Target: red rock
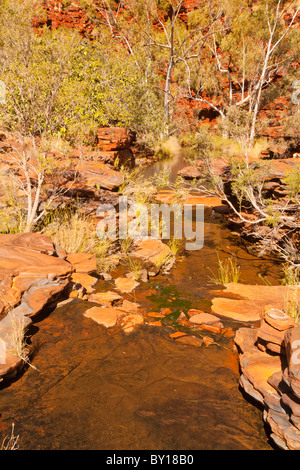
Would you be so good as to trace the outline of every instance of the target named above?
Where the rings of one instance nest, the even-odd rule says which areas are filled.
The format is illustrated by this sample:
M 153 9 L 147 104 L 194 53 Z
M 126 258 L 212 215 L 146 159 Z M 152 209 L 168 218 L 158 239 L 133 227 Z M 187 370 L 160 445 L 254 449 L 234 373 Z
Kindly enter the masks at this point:
M 205 313 L 204 311 L 197 309 L 191 309 L 187 312 L 187 316 L 189 317 L 193 317 L 192 316 L 200 314 Z
M 213 294 L 217 294 L 221 296 L 212 300 L 212 312 L 226 317 L 241 321 L 257 321 L 261 320 L 262 313 L 267 304 L 273 308 L 282 310 L 290 288 L 286 286 L 274 286 L 248 285 L 237 283 L 226 284 L 226 289 L 222 291 L 213 292 Z M 296 291 L 300 301 L 300 288 L 297 288 Z M 227 298 L 231 296 L 233 298 Z
M 132 144 L 134 139 L 134 135 L 124 128 L 113 128 L 106 127 L 102 128 L 99 128 L 97 132 L 97 139 L 98 145 L 102 150 L 107 151 L 126 149 L 130 148 Z
M 206 336 L 202 338 L 205 345 L 208 346 L 214 343 L 214 340 L 210 337 Z
M 121 292 L 125 293 L 129 293 L 133 291 L 138 285 L 139 287 L 139 283 L 133 279 L 127 278 L 119 278 L 115 280 L 116 288 Z
M 108 307 L 113 305 L 117 302 L 123 299 L 122 298 L 121 296 L 115 292 L 109 291 L 105 292 L 100 292 L 90 295 L 89 300 L 89 301 L 101 304 L 101 305 L 108 306 Z M 124 308 L 121 309 L 124 310 Z
M 192 311 L 189 311 L 188 314 L 190 317 L 189 319 L 190 323 L 195 324 L 200 324 L 198 325 L 205 324 L 218 324 L 221 322 L 220 321 L 219 317 L 206 313 L 199 313 L 192 316 L 190 316 L 190 312 Z
M 222 331 L 222 335 L 226 337 L 231 338 L 235 337 L 235 332 L 231 329 L 233 328 L 227 327 L 229 328 L 224 328 Z
M 267 307 L 265 310 L 265 314 L 264 318 L 266 322 L 274 328 L 280 331 L 284 331 L 294 326 L 295 326 L 295 321 L 289 316 L 285 314 L 282 310 L 270 308 Z
M 84 186 L 94 188 L 98 187 L 112 191 L 118 189 L 124 182 L 124 176 L 123 174 L 112 169 L 108 166 L 102 163 L 96 162 L 81 161 L 78 167 L 79 176 L 83 181 Z
M 273 353 L 284 355 L 285 354 L 284 349 L 283 347 L 273 343 L 267 343 L 266 346 L 267 351 L 269 351 Z
M 190 324 L 188 320 L 180 320 L 178 323 L 182 326 L 186 327 L 190 327 Z
M 116 325 L 117 321 L 120 317 L 124 316 L 124 312 L 123 312 L 118 309 L 113 307 L 109 308 L 104 307 L 94 307 L 90 309 L 84 314 L 85 317 L 90 318 L 99 324 L 105 326 L 103 327 L 109 328 L 113 327 Z
M 194 336 L 184 336 L 176 339 L 176 341 L 186 345 L 198 347 L 201 347 L 203 343 L 202 339 L 199 338 Z
M 126 333 L 130 333 L 136 329 L 136 327 L 137 327 L 144 324 L 144 319 L 142 315 L 137 315 L 130 314 L 132 315 L 127 315 L 121 319 L 121 326 L 124 332 Z
M 263 340 L 267 343 L 273 343 L 281 347 L 284 346 L 284 341 L 285 331 L 280 331 L 274 328 L 267 323 L 263 320 L 259 329 L 258 330 L 257 334 L 258 338 Z
M 162 323 L 159 321 L 150 321 L 148 324 L 151 326 L 162 327 Z
M 146 261 L 151 263 L 156 266 L 160 266 L 166 260 L 172 257 L 172 253 L 169 247 L 164 243 L 160 240 L 149 239 L 149 240 L 136 241 L 133 252 L 131 253 L 133 257 L 141 258 Z
M 160 312 L 165 316 L 170 315 L 172 313 L 171 309 L 167 308 L 161 308 Z
M 79 285 L 85 290 L 87 294 L 91 294 L 95 291 L 94 286 L 98 283 L 98 279 L 87 274 L 77 272 L 72 274 L 72 281 L 73 281 L 75 285 Z
M 223 325 L 221 323 L 220 325 L 216 324 L 202 324 L 198 326 L 205 331 L 209 331 L 216 334 L 221 334 L 222 329 Z
M 67 260 L 73 267 L 77 274 L 78 273 L 83 273 L 87 274 L 95 272 L 97 269 L 97 263 L 96 258 L 92 255 L 88 253 L 69 253 L 67 256 Z
M 278 396 L 278 394 L 274 388 L 270 385 L 268 381 L 269 377 L 275 373 L 281 371 L 281 364 L 280 360 L 276 355 L 275 357 L 269 356 L 263 353 L 259 353 L 259 354 L 248 357 L 245 362 L 241 361 L 242 371 L 244 375 L 253 386 L 263 397 L 269 394 L 271 395 Z
M 9 234 L 5 235 L 0 233 L 0 245 L 8 245 L 12 246 L 19 247 L 29 248 L 30 250 L 49 255 L 54 255 L 56 251 L 52 241 L 48 236 L 37 233 L 22 233 L 18 234 Z
M 165 315 L 161 313 L 155 312 L 150 312 L 146 314 L 148 317 L 161 318 L 165 318 Z
M 179 322 L 183 322 L 181 321 L 185 322 L 187 321 L 187 317 L 182 311 L 176 321 Z
M 134 313 L 138 312 L 139 304 L 131 302 L 125 299 L 120 307 L 119 306 L 120 310 L 121 310 L 128 313 Z
M 191 179 L 197 179 L 201 178 L 202 175 L 198 168 L 191 166 L 186 166 L 188 167 L 184 167 L 182 170 L 178 171 L 178 175 L 184 177 L 182 178 Z
M 294 395 L 290 392 L 291 393 L 281 393 L 281 397 L 282 403 L 288 407 L 291 411 L 292 415 L 298 418 L 300 418 L 300 399 L 299 399 Z
M 245 391 L 248 395 L 255 399 L 255 400 L 263 405 L 264 405 L 264 398 L 262 394 L 255 389 L 244 374 L 241 374 L 240 379 L 239 381 L 241 386 Z
M 179 331 L 176 332 L 171 334 L 170 333 L 170 338 L 175 339 L 185 336 L 187 336 L 187 334 L 183 332 Z

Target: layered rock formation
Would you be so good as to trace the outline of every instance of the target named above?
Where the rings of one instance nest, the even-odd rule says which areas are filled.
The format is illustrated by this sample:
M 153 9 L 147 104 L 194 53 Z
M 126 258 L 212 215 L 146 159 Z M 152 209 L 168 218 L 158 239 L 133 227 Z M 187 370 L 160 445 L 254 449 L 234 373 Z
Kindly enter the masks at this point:
M 86 274 L 95 271 L 97 267 L 95 258 L 89 254 L 81 253 L 68 254 L 61 248 L 54 245 L 49 237 L 38 233 L 24 233 L 12 235 L 0 235 L 0 381 L 12 379 L 26 363 L 26 355 L 22 355 L 22 347 L 27 348 L 25 337 L 28 329 L 45 310 L 45 308 L 53 308 L 61 298 L 67 298 L 71 289 L 80 288 L 84 285 L 85 292 L 93 293 L 93 286 L 98 279 Z
M 73 268 L 63 257 L 66 253 L 62 250 L 57 250 L 49 237 L 39 234 L 25 233 L 13 235 L 0 235 L 0 319 L 0 339 L 2 343 L 2 353 L 6 351 L 6 360 L 0 366 L 0 378 L 11 378 L 23 364 L 22 358 L 13 355 L 17 346 L 15 342 L 20 340 L 39 313 L 45 308 L 56 301 L 68 285 Z
M 241 370 L 240 385 L 247 393 L 264 407 L 263 417 L 270 429 L 272 439 L 281 449 L 300 450 L 300 325 L 295 323 L 293 319 L 280 310 L 266 306 L 259 329 L 241 328 L 236 333 L 235 342 L 238 348 Z

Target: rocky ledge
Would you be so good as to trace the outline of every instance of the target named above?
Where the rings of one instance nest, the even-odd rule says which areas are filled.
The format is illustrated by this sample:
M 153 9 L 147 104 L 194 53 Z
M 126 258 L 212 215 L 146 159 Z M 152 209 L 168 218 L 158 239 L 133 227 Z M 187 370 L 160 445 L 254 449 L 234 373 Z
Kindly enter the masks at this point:
M 0 381 L 14 378 L 25 364 L 20 351 L 26 332 L 46 307 L 52 309 L 62 297 L 68 296 L 68 290 L 76 281 L 76 277 L 83 273 L 91 272 L 96 269 L 96 261 L 90 254 L 68 254 L 61 248 L 54 245 L 49 237 L 38 233 L 24 233 L 12 235 L 0 235 L 0 377 Z
M 270 436 L 279 448 L 287 450 L 300 450 L 300 325 L 282 311 L 271 306 L 266 306 L 261 321 L 260 328 L 241 328 L 236 332 L 235 340 L 239 353 L 241 371 L 240 384 L 247 394 L 253 398 L 264 407 L 263 418 L 270 428 Z

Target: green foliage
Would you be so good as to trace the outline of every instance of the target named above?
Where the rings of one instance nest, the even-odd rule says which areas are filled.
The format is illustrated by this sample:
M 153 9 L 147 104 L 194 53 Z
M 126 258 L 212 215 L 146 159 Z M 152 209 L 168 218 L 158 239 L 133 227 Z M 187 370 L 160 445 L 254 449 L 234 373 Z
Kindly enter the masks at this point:
M 264 183 L 268 177 L 270 165 L 268 162 L 257 162 L 251 165 L 237 159 L 232 159 L 231 162 L 232 188 L 233 192 L 241 203 L 243 199 L 251 202 L 253 195 L 259 195 L 260 198 L 262 198 L 262 190 Z
M 285 304 L 284 309 L 285 313 L 291 317 L 298 323 L 300 320 L 300 303 L 298 295 L 298 290 L 291 287 L 289 290 L 285 299 Z
M 300 284 L 300 269 L 299 267 L 295 267 L 292 265 L 288 263 L 287 263 L 283 265 L 283 273 L 284 277 L 282 278 L 281 283 L 282 285 L 291 286 L 299 286 Z
M 108 236 L 102 239 L 98 237 L 97 238 L 96 227 L 92 219 L 77 212 L 72 210 L 66 210 L 68 211 L 59 212 L 51 216 L 43 230 L 44 233 L 51 237 L 53 243 L 64 248 L 67 252 L 76 253 L 91 253 L 96 257 L 99 270 L 109 270 L 111 267 L 110 253 L 114 241 Z
M 79 141 L 93 142 L 96 128 L 100 126 L 122 126 L 129 127 L 136 131 L 152 144 L 161 132 L 162 121 L 160 117 L 162 114 L 161 101 L 157 92 L 149 80 L 145 83 L 144 76 L 137 68 L 133 57 L 123 48 L 117 48 L 106 38 L 96 39 L 92 42 L 85 40 L 76 32 L 62 29 L 52 30 L 45 28 L 37 34 L 32 27 L 32 21 L 36 11 L 33 3 L 7 0 L 4 7 L 0 8 L 0 78 L 6 84 L 7 94 L 7 104 L 0 107 L 0 117 L 5 125 L 26 135 L 48 135 L 59 134 L 72 142 Z
M 290 197 L 294 200 L 299 201 L 300 195 L 300 175 L 299 171 L 295 170 L 295 171 L 290 172 L 284 180 L 284 184 L 285 183 L 287 187 L 287 191 Z

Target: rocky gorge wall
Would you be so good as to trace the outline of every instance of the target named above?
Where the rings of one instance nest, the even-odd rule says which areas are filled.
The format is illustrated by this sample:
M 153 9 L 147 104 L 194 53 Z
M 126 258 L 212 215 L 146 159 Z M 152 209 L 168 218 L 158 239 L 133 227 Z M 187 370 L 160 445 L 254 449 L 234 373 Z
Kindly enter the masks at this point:
M 80 6 L 80 2 L 76 1 L 65 2 L 49 0 L 44 0 L 46 15 L 44 19 L 36 19 L 34 27 L 39 28 L 45 25 L 51 28 L 65 27 L 79 31 L 82 36 L 87 36 L 91 38 L 98 33 L 94 23 L 90 20 L 86 11 Z M 204 124 L 215 124 L 219 114 L 215 111 L 206 102 L 194 102 L 182 96 L 178 99 L 176 112 L 174 118 L 181 122 L 187 122 L 194 123 L 198 121 L 199 125 Z M 291 96 L 284 96 L 284 95 L 271 100 L 261 111 L 260 115 L 262 119 L 266 118 L 271 120 L 271 126 L 267 127 L 263 132 L 263 137 L 274 139 L 285 137 L 286 133 L 289 134 L 289 130 L 284 130 L 280 124 L 282 117 L 291 105 Z M 187 21 L 188 14 L 201 6 L 203 0 L 185 0 L 183 4 L 180 16 L 183 21 Z M 274 79 L 280 88 L 284 75 L 280 71 Z M 100 21 L 102 16 L 105 23 L 105 18 L 106 10 L 100 5 L 98 12 Z M 295 20 L 295 27 L 300 27 L 300 12 Z M 290 22 L 291 15 L 286 14 L 284 19 L 287 25 Z M 224 95 L 216 96 L 216 102 L 221 103 Z M 287 135 L 288 138 L 295 138 L 294 131 L 292 131 L 292 135 Z M 239 89 L 233 92 L 239 94 Z M 124 7 L 119 8 L 121 13 Z M 298 63 L 293 65 L 298 68 Z M 163 77 L 165 72 L 162 72 Z

